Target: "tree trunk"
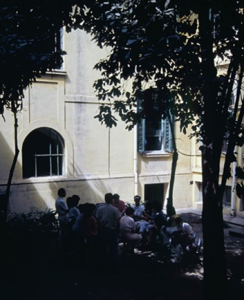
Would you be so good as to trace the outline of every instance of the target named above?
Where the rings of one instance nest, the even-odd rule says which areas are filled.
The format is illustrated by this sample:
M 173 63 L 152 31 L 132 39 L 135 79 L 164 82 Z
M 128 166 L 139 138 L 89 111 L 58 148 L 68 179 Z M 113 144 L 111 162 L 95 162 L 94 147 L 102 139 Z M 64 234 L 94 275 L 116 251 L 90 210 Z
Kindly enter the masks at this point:
M 169 193 L 167 201 L 167 216 L 172 216 L 176 214 L 175 207 L 174 209 L 173 202 L 173 190 L 175 178 L 175 175 L 178 158 L 178 153 L 176 149 L 173 153 L 172 159 L 172 163 L 171 176 L 169 184 Z
M 170 217 L 176 214 L 175 207 L 174 209 L 173 202 L 173 190 L 174 186 L 176 169 L 177 165 L 178 157 L 178 152 L 177 150 L 173 123 L 168 109 L 167 112 L 167 116 L 169 121 L 172 138 L 173 149 L 172 164 L 171 175 L 169 185 L 169 193 L 167 201 L 167 208 L 166 206 L 167 216 L 169 216 Z
M 13 160 L 9 174 L 6 191 L 6 196 L 5 194 L 6 200 L 5 198 L 6 203 L 5 220 L 6 222 L 7 212 L 7 208 L 9 203 L 10 191 L 13 176 L 19 153 L 18 144 L 18 127 L 17 110 L 15 109 L 13 109 L 14 117 L 14 137 L 15 151 Z
M 219 185 L 221 150 L 223 139 L 223 127 L 224 121 L 223 114 L 219 114 L 216 109 L 218 93 L 218 89 L 216 85 L 216 81 L 217 71 L 214 63 L 213 46 L 213 24 L 210 15 L 211 1 L 200 1 L 198 14 L 199 18 L 199 32 L 202 54 L 202 62 L 201 67 L 203 79 L 203 85 L 202 94 L 204 105 L 202 119 L 203 126 L 202 133 L 203 146 L 201 147 L 202 153 L 202 168 L 203 200 L 202 222 L 203 236 L 204 272 L 204 300 L 214 300 L 218 299 L 225 300 L 229 299 L 224 241 L 222 204 L 223 192 Z M 218 120 L 218 126 L 216 126 L 216 120 Z
M 215 170 L 212 149 L 203 150 L 202 155 L 203 181 L 203 207 L 202 216 L 204 265 L 204 300 L 214 300 L 218 299 L 225 300 L 229 299 L 227 279 L 226 262 L 225 254 L 224 237 L 223 224 L 222 201 L 223 196 L 220 192 L 220 188 L 218 183 L 219 173 L 212 170 Z

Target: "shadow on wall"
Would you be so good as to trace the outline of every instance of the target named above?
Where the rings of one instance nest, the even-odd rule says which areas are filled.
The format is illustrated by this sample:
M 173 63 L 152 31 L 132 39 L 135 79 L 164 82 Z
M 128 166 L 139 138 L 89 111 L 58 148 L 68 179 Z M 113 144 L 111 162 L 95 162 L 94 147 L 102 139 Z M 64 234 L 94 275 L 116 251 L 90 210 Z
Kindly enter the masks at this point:
M 62 187 L 66 189 L 67 197 L 76 194 L 80 196 L 80 203 L 99 203 L 104 202 L 104 195 L 109 192 L 114 193 L 119 193 L 123 200 L 123 195 L 121 189 L 121 184 L 120 179 L 100 178 L 98 174 L 96 178 L 85 178 L 81 171 L 77 172 L 79 168 L 77 164 L 75 164 L 73 172 L 70 173 L 79 174 L 75 177 L 71 174 L 70 178 L 62 176 L 58 177 L 43 177 L 23 179 L 21 162 L 22 160 L 22 145 L 19 145 L 20 153 L 15 169 L 10 192 L 10 196 L 8 208 L 8 213 L 21 213 L 33 210 L 47 211 L 49 209 L 55 209 L 55 201 L 57 198 L 57 190 Z M 13 161 L 14 153 L 9 144 L 13 144 L 13 141 L 7 142 L 3 135 L 0 134 L 1 151 L 0 158 L 0 167 L 1 171 L 0 176 L 0 195 L 5 193 L 9 172 Z M 4 196 L 0 196 L 0 209 L 6 210 L 6 202 L 4 202 Z
M 93 204 L 104 202 L 104 195 L 109 192 L 114 193 L 118 192 L 114 187 L 110 186 L 113 185 L 111 179 L 102 179 L 97 176 L 97 178 L 86 178 L 85 175 L 80 172 L 79 176 L 80 178 L 75 178 L 64 180 L 63 177 L 60 181 L 54 182 L 49 182 L 49 188 L 52 193 L 51 198 L 56 200 L 57 196 L 57 192 L 60 187 L 65 188 L 66 192 L 66 199 L 74 194 L 79 195 L 80 199 L 80 203 L 95 203 Z M 78 170 L 77 164 L 74 173 Z
M 14 152 L 9 145 L 14 143 L 13 141 L 7 142 L 3 135 L 0 132 L 0 142 L 1 146 L 0 161 L 0 171 L 1 169 L 0 178 L 0 210 L 9 212 L 7 213 L 18 212 L 22 212 L 26 211 L 26 207 L 39 209 L 47 211 L 48 207 L 43 199 L 42 195 L 38 192 L 34 184 L 28 180 L 23 180 L 22 173 L 22 167 L 19 161 L 22 155 L 22 148 L 19 144 L 20 153 L 15 168 L 11 186 L 10 191 L 10 195 L 9 202 L 7 208 L 6 198 L 5 196 L 9 173 L 11 168 L 14 156 Z M 9 136 L 12 138 L 12 135 Z

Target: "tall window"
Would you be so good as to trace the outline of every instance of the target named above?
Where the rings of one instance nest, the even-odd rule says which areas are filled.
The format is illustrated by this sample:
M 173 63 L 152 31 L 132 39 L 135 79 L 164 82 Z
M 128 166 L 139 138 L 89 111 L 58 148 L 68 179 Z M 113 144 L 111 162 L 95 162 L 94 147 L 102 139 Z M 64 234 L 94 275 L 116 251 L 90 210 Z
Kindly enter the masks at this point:
M 172 150 L 172 134 L 168 118 L 164 119 L 163 118 L 158 105 L 157 93 L 150 92 L 144 100 L 144 117 L 138 125 L 138 151 L 141 153 L 148 151 L 152 151 L 171 152 Z M 139 107 L 141 102 L 139 101 Z
M 32 177 L 51 176 L 58 176 L 63 174 L 64 152 L 64 143 L 63 139 L 59 133 L 52 129 L 43 127 L 45 128 L 39 128 L 31 132 L 27 137 L 24 142 L 22 151 L 23 163 L 23 177 L 26 178 Z
M 63 52 L 63 30 L 62 28 L 55 34 L 54 45 L 54 49 L 55 53 L 59 53 Z M 57 65 L 56 70 L 63 70 L 63 58 L 58 56 L 56 61 Z

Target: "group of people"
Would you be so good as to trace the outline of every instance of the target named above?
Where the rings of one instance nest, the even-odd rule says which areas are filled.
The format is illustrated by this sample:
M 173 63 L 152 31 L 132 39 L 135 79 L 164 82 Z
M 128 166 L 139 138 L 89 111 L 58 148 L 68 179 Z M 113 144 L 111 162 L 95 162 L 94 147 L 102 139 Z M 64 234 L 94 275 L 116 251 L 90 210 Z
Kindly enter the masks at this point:
M 176 259 L 180 259 L 180 253 L 183 247 L 189 248 L 193 240 L 193 232 L 189 224 L 183 223 L 177 223 L 179 219 L 175 219 L 176 226 L 173 231 L 181 232 L 176 243 L 176 239 L 167 226 L 168 222 L 167 217 L 163 212 L 161 202 L 157 201 L 150 202 L 146 200 L 145 204 L 141 204 L 141 197 L 138 195 L 134 196 L 134 204 L 126 206 L 124 201 L 120 199 L 120 195 L 109 193 L 105 194 L 104 203 L 94 204 L 89 203 L 79 204 L 80 199 L 78 195 L 74 195 L 65 201 L 66 193 L 64 188 L 58 189 L 58 197 L 56 201 L 56 209 L 60 226 L 60 244 L 63 249 L 70 254 L 79 256 L 84 255 L 84 248 L 91 257 L 101 263 L 110 263 L 113 268 L 120 270 L 119 240 L 131 246 L 132 251 L 137 247 L 148 247 L 153 245 L 158 238 L 161 242 L 163 247 L 175 247 Z M 185 238 L 184 244 L 181 240 L 180 236 Z M 184 237 L 187 235 L 188 239 Z

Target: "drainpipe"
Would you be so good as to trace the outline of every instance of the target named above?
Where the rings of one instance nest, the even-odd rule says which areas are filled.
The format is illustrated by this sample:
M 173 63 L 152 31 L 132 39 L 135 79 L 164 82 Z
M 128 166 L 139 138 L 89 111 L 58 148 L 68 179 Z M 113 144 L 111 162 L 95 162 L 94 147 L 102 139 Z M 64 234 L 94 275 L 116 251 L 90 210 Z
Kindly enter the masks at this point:
M 135 125 L 134 128 L 134 151 L 133 155 L 134 169 L 134 195 L 137 195 L 138 193 L 138 169 L 137 152 L 137 125 Z

